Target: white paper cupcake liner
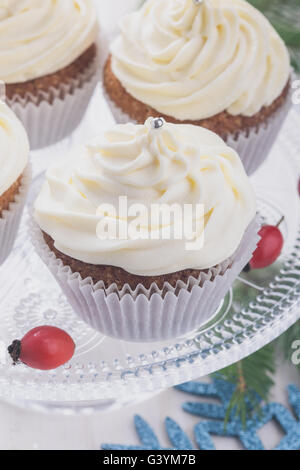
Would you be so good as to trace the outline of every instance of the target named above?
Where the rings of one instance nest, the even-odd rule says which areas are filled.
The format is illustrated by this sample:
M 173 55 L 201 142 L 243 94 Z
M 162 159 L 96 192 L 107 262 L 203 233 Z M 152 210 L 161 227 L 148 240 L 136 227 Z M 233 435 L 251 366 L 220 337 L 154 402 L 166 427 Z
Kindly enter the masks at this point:
M 129 285 L 125 285 L 120 292 L 115 284 L 106 289 L 102 281 L 94 284 L 91 278 L 82 279 L 79 273 L 74 273 L 59 260 L 45 242 L 41 230 L 32 218 L 30 222 L 29 229 L 32 242 L 41 258 L 51 271 L 74 310 L 80 318 L 92 327 L 107 336 L 127 341 L 146 342 L 162 341 L 176 338 L 196 329 L 212 317 L 236 278 L 251 258 L 259 240 L 258 231 L 261 224 L 257 216 L 249 226 L 233 259 L 228 260 L 214 268 L 210 269 L 208 273 L 202 272 L 198 279 L 190 278 L 186 285 L 179 280 L 175 288 L 166 283 L 161 291 L 155 283 L 147 290 L 140 284 L 133 292 Z
M 24 99 L 16 96 L 12 99 L 6 99 L 7 103 L 13 110 L 22 122 L 28 134 L 31 150 L 37 149 L 49 146 L 63 139 L 72 133 L 80 123 L 86 111 L 99 79 L 100 68 L 99 49 L 98 47 L 97 56 L 93 62 L 84 73 L 65 84 L 61 84 L 59 88 L 52 88 L 47 92 L 40 92 L 38 97 L 28 93 Z
M 283 106 L 280 107 L 268 121 L 257 128 L 249 130 L 249 132 L 239 132 L 235 137 L 231 136 L 226 139 L 226 143 L 231 147 L 237 151 L 244 165 L 246 172 L 249 176 L 255 172 L 267 158 L 274 144 L 286 118 L 292 106 L 292 102 L 290 92 Z
M 0 265 L 4 262 L 10 253 L 13 247 L 17 234 L 26 200 L 27 195 L 31 180 L 31 168 L 29 163 L 24 172 L 21 184 L 19 189 L 19 193 L 15 196 L 15 201 L 10 204 L 9 209 L 4 211 L 0 217 Z
M 256 128 L 252 128 L 245 132 L 239 132 L 235 135 L 228 137 L 226 141 L 228 145 L 237 151 L 244 165 L 246 172 L 249 176 L 255 172 L 268 156 L 292 105 L 291 94 L 290 92 L 284 104 L 284 105 L 277 110 L 272 117 L 270 117 L 266 123 Z M 122 124 L 130 122 L 136 122 L 120 109 L 110 98 L 106 91 L 104 86 L 102 85 L 103 92 L 114 118 L 117 123 Z

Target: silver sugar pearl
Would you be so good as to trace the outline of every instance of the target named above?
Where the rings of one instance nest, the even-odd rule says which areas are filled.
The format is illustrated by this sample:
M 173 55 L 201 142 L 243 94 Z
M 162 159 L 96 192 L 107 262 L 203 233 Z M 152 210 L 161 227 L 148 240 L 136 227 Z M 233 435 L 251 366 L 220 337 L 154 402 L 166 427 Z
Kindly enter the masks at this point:
M 152 118 L 151 125 L 152 129 L 160 129 L 164 124 L 164 120 L 161 118 L 154 118 L 153 120 Z
M 202 4 L 204 0 L 193 0 L 193 3 L 198 6 L 198 5 Z

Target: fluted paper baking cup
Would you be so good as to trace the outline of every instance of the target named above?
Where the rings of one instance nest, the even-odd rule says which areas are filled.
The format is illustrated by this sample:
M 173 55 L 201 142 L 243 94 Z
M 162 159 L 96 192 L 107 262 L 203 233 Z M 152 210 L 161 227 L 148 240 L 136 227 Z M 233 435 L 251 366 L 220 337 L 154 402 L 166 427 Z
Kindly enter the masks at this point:
M 283 106 L 282 106 L 264 123 L 255 128 L 251 128 L 242 132 L 238 132 L 234 135 L 227 137 L 226 142 L 229 146 L 236 150 L 242 161 L 246 172 L 249 176 L 255 172 L 268 156 L 278 135 L 292 105 L 291 94 L 290 92 Z M 138 123 L 125 113 L 111 100 L 106 91 L 104 85 L 102 85 L 104 95 L 116 122 L 120 124 L 131 122 Z
M 10 253 L 13 247 L 17 234 L 28 191 L 30 185 L 31 179 L 31 168 L 29 163 L 25 170 L 19 190 L 19 193 L 15 196 L 15 201 L 10 204 L 9 209 L 4 211 L 0 217 L 0 265 L 4 262 Z
M 267 122 L 262 124 L 256 128 L 251 129 L 245 132 L 239 132 L 235 137 L 231 136 L 226 139 L 226 143 L 231 147 L 237 151 L 244 165 L 246 171 L 249 176 L 255 172 L 267 158 L 274 144 L 286 118 L 291 108 L 292 104 L 290 93 L 286 99 L 285 103 L 269 118 Z
M 31 150 L 42 148 L 53 144 L 63 139 L 72 133 L 80 123 L 86 111 L 99 79 L 99 51 L 97 56 L 93 62 L 84 73 L 65 84 L 61 84 L 59 88 L 50 88 L 49 92 L 40 92 L 38 97 L 28 93 L 24 99 L 17 95 L 12 99 L 7 99 L 7 103 L 13 110 L 22 122 L 28 134 Z
M 176 338 L 196 329 L 212 317 L 237 276 L 250 259 L 257 245 L 259 239 L 258 232 L 260 223 L 257 216 L 249 226 L 234 257 L 205 272 L 201 272 L 198 279 L 190 278 L 186 284 L 180 281 L 172 288 L 167 282 L 161 290 L 155 283 L 147 290 L 141 283 L 133 292 L 129 285 L 125 285 L 122 290 L 118 290 L 117 285 L 112 285 L 106 290 L 102 281 L 94 284 L 91 278 L 82 279 L 79 273 L 74 273 L 58 259 L 45 242 L 41 230 L 32 218 L 29 224 L 29 230 L 32 242 L 39 255 L 48 267 L 57 281 L 72 307 L 79 317 L 95 329 L 107 336 L 127 341 L 144 342 L 162 341 Z

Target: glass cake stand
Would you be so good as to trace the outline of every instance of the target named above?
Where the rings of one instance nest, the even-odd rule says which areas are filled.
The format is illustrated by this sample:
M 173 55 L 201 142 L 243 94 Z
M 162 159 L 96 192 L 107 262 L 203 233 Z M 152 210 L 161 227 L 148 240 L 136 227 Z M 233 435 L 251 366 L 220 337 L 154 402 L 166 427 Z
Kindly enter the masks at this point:
M 268 160 L 252 178 L 259 203 L 259 212 L 267 223 L 276 223 L 284 213 L 285 219 L 282 228 L 285 239 L 284 250 L 278 262 L 266 269 L 241 274 L 211 320 L 197 330 L 175 340 L 162 343 L 130 343 L 110 339 L 93 330 L 76 317 L 48 270 L 34 251 L 27 234 L 28 209 L 26 207 L 18 238 L 13 252 L 0 270 L 0 399 L 23 407 L 68 414 L 101 411 L 141 400 L 168 387 L 212 373 L 237 361 L 256 351 L 280 335 L 300 318 L 300 200 L 297 189 L 297 184 L 300 173 L 300 117 L 292 110 Z M 75 355 L 70 363 L 54 371 L 47 372 L 35 371 L 23 365 L 13 366 L 5 350 L 13 339 L 20 338 L 32 327 L 49 324 L 61 327 L 71 334 L 77 346 Z M 44 170 L 50 162 L 60 158 L 67 148 L 95 134 L 99 129 L 111 124 L 112 118 L 104 101 L 99 87 L 83 123 L 71 138 L 51 148 L 32 154 L 34 178 L 29 199 L 30 205 L 40 185 Z

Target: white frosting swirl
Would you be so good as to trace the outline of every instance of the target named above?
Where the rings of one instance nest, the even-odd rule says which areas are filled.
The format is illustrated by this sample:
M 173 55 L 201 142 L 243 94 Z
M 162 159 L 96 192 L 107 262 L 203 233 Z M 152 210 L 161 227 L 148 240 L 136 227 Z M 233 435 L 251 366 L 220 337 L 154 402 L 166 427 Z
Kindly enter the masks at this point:
M 179 120 L 197 120 L 211 117 L 225 110 L 234 115 L 252 116 L 260 111 L 262 107 L 270 105 L 281 93 L 288 80 L 290 72 L 290 64 L 288 52 L 282 40 L 266 18 L 256 9 L 244 0 L 204 0 L 202 4 L 197 6 L 190 0 L 148 0 L 140 10 L 124 17 L 120 24 L 121 34 L 112 45 L 112 68 L 114 73 L 128 92 L 136 99 L 150 106 L 161 113 Z
M 81 55 L 96 40 L 97 28 L 96 12 L 92 0 L 0 0 L 0 79 L 8 83 L 18 83 L 23 82 L 53 73 L 69 65 Z
M 47 179 L 35 204 L 35 217 L 40 227 L 54 239 L 56 248 L 65 254 L 87 263 L 118 266 L 131 273 L 142 275 L 161 275 L 190 268 L 201 269 L 211 267 L 231 256 L 238 247 L 247 227 L 255 215 L 256 208 L 255 197 L 246 174 L 237 153 L 226 145 L 216 134 L 197 126 L 165 124 L 159 129 L 153 129 L 149 120 L 143 125 L 119 125 L 88 143 L 84 148 L 74 151 L 60 163 L 51 167 L 47 172 Z M 100 216 L 96 212 L 101 204 L 109 203 L 118 208 L 118 196 L 127 196 L 128 207 L 137 202 L 145 204 L 179 204 L 181 208 L 186 204 L 204 204 L 204 247 L 196 251 L 186 251 L 186 239 L 152 239 L 151 234 L 148 239 L 120 239 L 100 240 L 96 234 Z
M 28 138 L 22 124 L 8 106 L 0 100 L 0 170 L 0 196 L 10 188 L 17 180 L 23 172 L 28 162 L 29 148 Z

